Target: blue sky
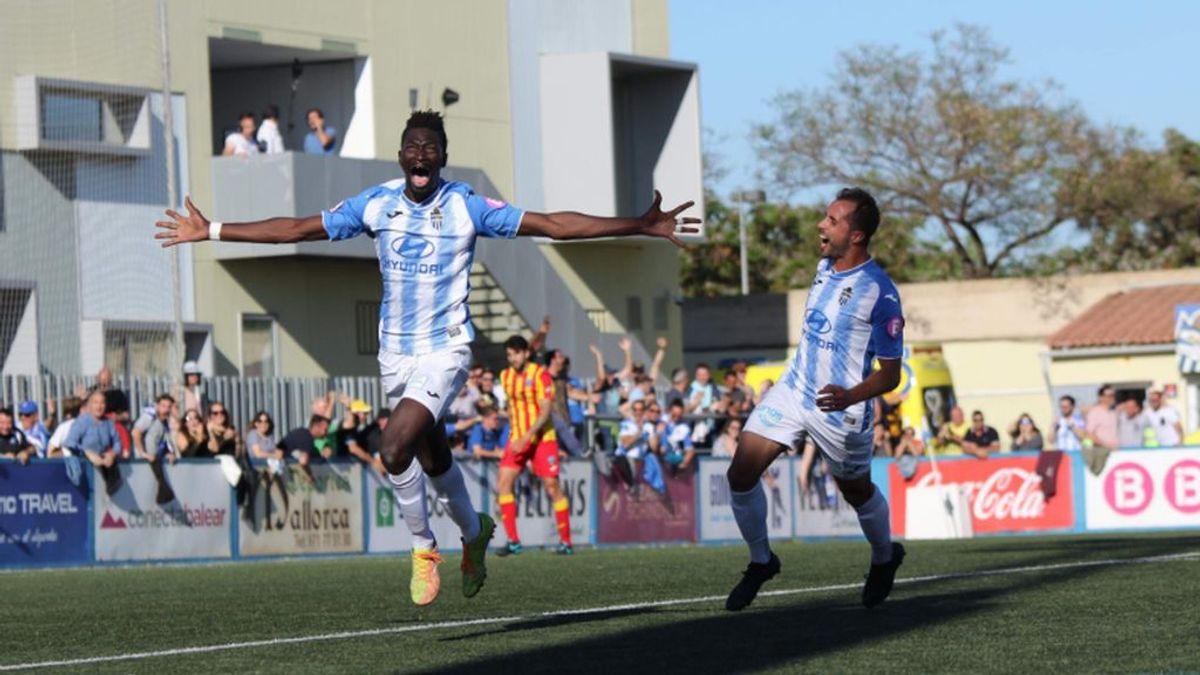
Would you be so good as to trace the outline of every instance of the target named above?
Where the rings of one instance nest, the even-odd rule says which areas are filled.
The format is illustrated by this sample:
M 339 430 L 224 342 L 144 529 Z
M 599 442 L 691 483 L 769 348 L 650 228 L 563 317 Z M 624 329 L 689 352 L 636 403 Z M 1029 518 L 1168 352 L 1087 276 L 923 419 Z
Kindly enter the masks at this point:
M 1200 2 L 1134 2 L 1061 0 L 1009 0 L 1005 2 L 865 1 L 851 4 L 757 0 L 670 0 L 671 57 L 700 64 L 703 125 L 719 138 L 714 145 L 730 172 L 718 187 L 720 194 L 753 184 L 755 157 L 746 135 L 752 123 L 771 121 L 770 99 L 780 91 L 826 85 L 837 53 L 863 43 L 897 44 L 905 49 L 926 49 L 930 32 L 962 21 L 987 27 L 996 41 L 1010 48 L 1013 62 L 1008 72 L 1021 79 L 1058 81 L 1065 97 L 1077 101 L 1094 121 L 1137 127 L 1155 144 L 1167 128 L 1174 127 L 1194 138 L 1200 137 L 1200 79 L 1195 72 L 1200 62 Z

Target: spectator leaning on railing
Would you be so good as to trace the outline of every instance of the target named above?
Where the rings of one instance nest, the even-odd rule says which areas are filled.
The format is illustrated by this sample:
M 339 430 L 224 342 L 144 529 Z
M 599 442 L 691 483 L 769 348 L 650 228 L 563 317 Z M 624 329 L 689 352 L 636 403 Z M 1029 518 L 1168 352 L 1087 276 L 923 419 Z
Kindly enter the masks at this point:
M 1148 405 L 1144 411 L 1146 417 L 1154 431 L 1156 443 L 1160 447 L 1174 447 L 1179 446 L 1183 438 L 1183 428 L 1180 416 L 1177 410 L 1164 402 L 1162 385 L 1153 385 L 1147 392 Z
M 244 446 L 248 455 L 253 463 L 265 462 L 268 466 L 270 473 L 274 475 L 282 475 L 286 462 L 285 452 L 277 447 L 274 438 L 274 421 L 266 411 L 259 410 L 255 415 L 251 427 L 247 432 L 244 438 Z
M 48 452 L 48 442 L 51 434 L 39 418 L 39 410 L 37 404 L 31 400 L 26 400 L 21 403 L 17 411 L 17 426 L 24 434 L 29 442 L 34 448 L 39 457 L 46 457 Z
M 484 408 L 479 411 L 481 419 L 479 424 L 472 428 L 467 443 L 468 451 L 475 459 L 498 460 L 503 458 L 505 449 L 509 443 L 510 428 L 507 422 L 500 417 L 494 408 Z
M 990 453 L 999 451 L 1000 447 L 999 435 L 996 429 L 985 424 L 984 414 L 977 410 L 972 413 L 972 425 L 964 435 L 961 445 L 964 453 L 974 456 L 980 459 L 986 459 Z
M 48 449 L 47 456 L 52 457 L 59 457 L 71 453 L 64 446 L 66 440 L 84 402 L 80 397 L 72 396 L 64 399 L 62 405 L 62 420 L 55 426 L 54 431 L 48 442 Z
M 940 455 L 961 455 L 963 451 L 962 442 L 972 423 L 966 421 L 962 408 L 956 405 L 950 409 L 949 420 L 944 422 L 932 444 L 933 451 Z
M 330 423 L 329 418 L 314 414 L 310 419 L 307 427 L 299 427 L 292 430 L 277 444 L 277 448 L 284 451 L 289 456 L 295 458 L 305 478 L 310 483 L 316 483 L 310 466 L 318 452 L 316 445 L 316 439 L 323 438 L 328 434 Z
M 30 458 L 36 455 L 36 450 L 29 442 L 26 435 L 16 426 L 12 409 L 6 408 L 0 408 L 0 457 L 16 460 L 23 464 L 27 464 Z
M 214 456 L 210 449 L 210 441 L 207 428 L 199 412 L 194 410 L 187 410 L 181 421 L 173 423 L 172 432 L 176 439 L 176 446 L 182 458 L 206 458 Z
M 1029 414 L 1023 413 L 1008 427 L 1008 433 L 1011 439 L 1011 451 L 1040 451 L 1044 449 L 1044 441 L 1040 431 Z
M 677 471 L 685 471 L 690 467 L 695 455 L 695 448 L 691 437 L 692 433 L 691 427 L 684 419 L 684 404 L 682 400 L 673 400 L 668 407 L 668 418 L 660 423 L 658 430 L 660 437 L 660 445 L 664 450 L 664 459 L 668 465 Z
M 158 396 L 154 404 L 142 413 L 134 424 L 131 434 L 135 456 L 149 463 L 157 484 L 156 495 L 156 503 L 160 505 L 173 501 L 175 497 L 174 492 L 167 482 L 162 467 L 162 460 L 166 457 L 172 465 L 177 459 L 176 451 L 171 441 L 170 424 L 171 413 L 176 401 L 169 395 L 163 394 Z
M 1141 402 L 1135 398 L 1129 397 L 1118 406 L 1118 419 L 1117 423 L 1118 443 L 1118 448 L 1137 448 L 1146 446 L 1148 442 L 1157 443 L 1154 431 L 1147 417 L 1143 414 Z
M 73 425 L 64 445 L 76 455 L 84 456 L 99 471 L 109 495 L 116 493 L 121 487 L 122 479 L 116 465 L 120 443 L 112 420 L 105 416 L 105 393 L 97 389 L 90 394 L 85 407 Z
M 1087 426 L 1083 417 L 1076 409 L 1076 401 L 1072 396 L 1064 395 L 1059 400 L 1059 414 L 1055 426 L 1055 448 L 1061 451 L 1076 451 L 1081 450 L 1083 441 L 1087 436 Z
M 1097 403 L 1087 410 L 1085 417 L 1086 425 L 1086 437 L 1093 445 L 1108 449 L 1113 449 L 1120 446 L 1120 440 L 1118 434 L 1118 414 L 1115 409 L 1116 401 L 1115 389 L 1110 385 L 1106 384 L 1099 387 Z

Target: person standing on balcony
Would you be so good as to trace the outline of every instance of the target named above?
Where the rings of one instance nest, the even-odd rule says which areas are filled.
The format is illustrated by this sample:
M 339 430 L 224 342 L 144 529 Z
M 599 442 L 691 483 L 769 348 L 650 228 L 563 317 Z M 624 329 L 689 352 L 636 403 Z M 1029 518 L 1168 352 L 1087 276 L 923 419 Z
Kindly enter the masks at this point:
M 323 112 L 317 108 L 313 108 L 307 111 L 306 121 L 310 131 L 306 136 L 304 142 L 304 152 L 309 154 L 328 155 L 334 155 L 337 142 L 337 131 L 335 127 L 327 124 Z
M 279 110 L 276 105 L 272 104 L 265 109 L 262 122 L 257 132 L 257 141 L 262 154 L 279 154 L 285 151 L 283 139 L 279 129 Z
M 254 113 L 244 112 L 239 117 L 239 126 L 237 131 L 231 133 L 226 136 L 222 155 L 243 157 L 260 154 L 260 150 L 256 136 L 256 129 L 257 125 Z
M 485 554 L 496 525 L 490 516 L 475 512 L 461 472 L 452 455 L 442 419 L 468 375 L 474 331 L 467 304 L 474 247 L 478 237 L 511 238 L 519 235 L 549 237 L 556 240 L 627 236 L 661 237 L 682 246 L 676 235 L 698 232 L 699 219 L 679 215 L 694 204 L 690 201 L 663 212 L 659 193 L 640 217 L 603 218 L 575 212 L 535 213 L 477 194 L 469 184 L 441 179 L 440 172 L 446 167 L 448 141 L 440 113 L 419 110 L 410 116 L 402 133 L 398 157 L 403 177 L 368 189 L 320 213 L 302 218 L 279 217 L 248 223 L 209 222 L 188 197 L 186 216 L 170 209 L 155 236 L 166 246 L 209 239 L 267 243 L 349 239 L 365 233 L 374 240 L 383 278 L 383 293 L 379 333 L 381 374 L 393 412 L 384 433 L 382 456 L 404 520 L 413 535 L 411 597 L 414 604 L 427 605 L 435 600 L 441 587 L 437 567 L 442 560 L 429 521 L 425 489 L 426 475 L 463 534 L 463 595 L 473 598 L 486 580 Z

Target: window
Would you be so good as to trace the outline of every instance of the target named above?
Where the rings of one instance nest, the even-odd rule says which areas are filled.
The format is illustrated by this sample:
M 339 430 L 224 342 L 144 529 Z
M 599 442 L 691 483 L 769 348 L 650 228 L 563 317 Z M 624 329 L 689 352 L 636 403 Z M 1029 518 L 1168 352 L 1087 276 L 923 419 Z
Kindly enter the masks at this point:
M 628 296 L 626 304 L 626 328 L 630 331 L 643 330 L 642 309 L 641 296 Z
M 359 301 L 356 305 L 355 323 L 356 329 L 356 340 L 358 355 L 373 355 L 379 352 L 378 332 L 379 320 L 381 306 L 380 302 L 364 301 Z
M 664 331 L 668 330 L 668 323 L 670 300 L 670 296 L 664 295 L 654 298 L 653 303 L 653 315 L 654 329 L 657 331 Z
M 105 362 L 115 374 L 127 377 L 154 377 L 170 375 L 174 370 L 170 365 L 170 358 L 172 337 L 170 331 L 141 328 L 106 328 L 104 332 L 105 340 Z
M 278 375 L 278 363 L 275 319 L 269 316 L 243 314 L 241 321 L 241 354 L 242 364 L 241 373 L 243 377 L 273 377 Z
M 42 138 L 53 141 L 68 141 L 103 142 L 101 100 L 94 96 L 85 96 L 64 92 L 44 91 L 42 95 L 41 107 L 42 117 Z

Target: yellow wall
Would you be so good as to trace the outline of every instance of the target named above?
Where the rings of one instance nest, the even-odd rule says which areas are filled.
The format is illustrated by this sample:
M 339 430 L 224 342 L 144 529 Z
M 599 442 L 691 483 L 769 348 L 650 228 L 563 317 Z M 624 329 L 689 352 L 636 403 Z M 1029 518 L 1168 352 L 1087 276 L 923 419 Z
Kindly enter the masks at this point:
M 669 16 L 667 0 L 631 0 L 633 31 L 633 49 L 637 55 L 665 58 L 670 57 L 669 36 Z
M 1047 430 L 1053 428 L 1051 394 L 1042 371 L 1040 354 L 1045 350 L 1044 344 L 1036 340 L 978 340 L 941 343 L 943 354 L 949 366 L 959 404 L 968 415 L 975 409 L 983 411 L 988 424 L 1000 431 L 1003 449 L 1008 450 L 1007 426 L 1023 413 L 1029 413 L 1045 436 L 1051 434 Z

